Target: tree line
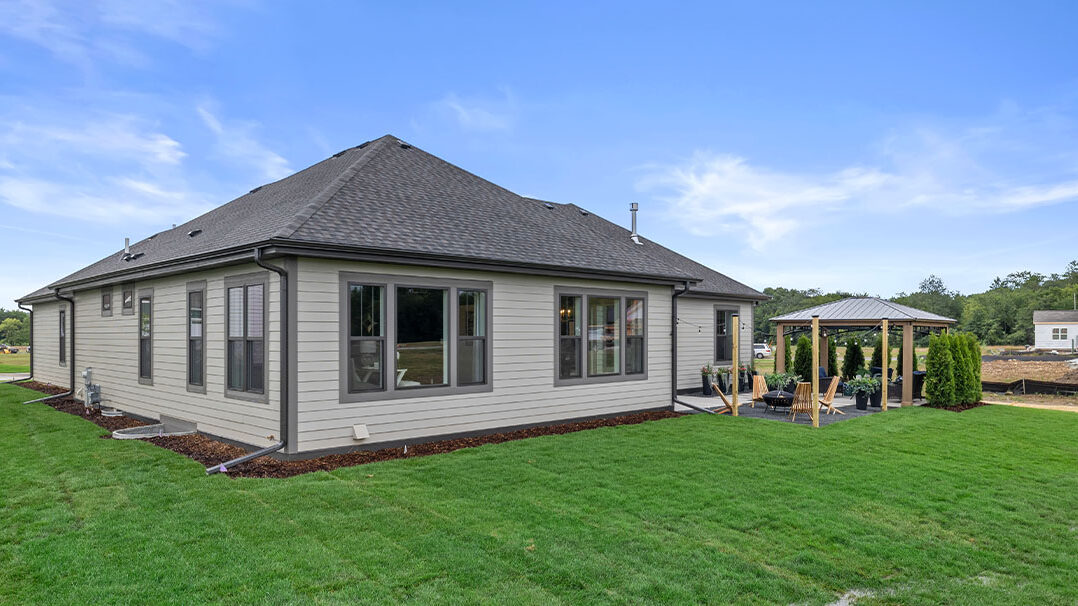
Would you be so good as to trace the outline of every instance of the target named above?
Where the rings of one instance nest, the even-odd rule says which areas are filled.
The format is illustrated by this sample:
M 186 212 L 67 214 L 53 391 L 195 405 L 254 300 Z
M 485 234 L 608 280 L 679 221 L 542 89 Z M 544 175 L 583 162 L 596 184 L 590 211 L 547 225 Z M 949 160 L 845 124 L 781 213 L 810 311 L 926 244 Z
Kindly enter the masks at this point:
M 972 333 L 983 343 L 990 345 L 1026 345 L 1034 342 L 1033 310 L 1070 310 L 1078 296 L 1078 259 L 1070 262 L 1062 273 L 1044 274 L 1026 271 L 1010 273 L 1004 277 L 996 277 L 986 291 L 965 295 L 947 288 L 942 280 L 933 274 L 922 280 L 917 291 L 899 293 L 889 300 L 955 319 L 959 330 Z M 817 289 L 796 290 L 779 287 L 768 288 L 762 291 L 773 298 L 758 305 L 754 317 L 755 340 L 774 343 L 775 327 L 769 318 L 849 297 L 866 297 L 872 295 L 842 291 L 825 293 Z
M 30 329 L 29 314 L 20 310 L 12 310 L 10 311 L 0 308 L 0 343 L 8 345 L 15 345 L 22 346 L 29 345 L 30 337 Z

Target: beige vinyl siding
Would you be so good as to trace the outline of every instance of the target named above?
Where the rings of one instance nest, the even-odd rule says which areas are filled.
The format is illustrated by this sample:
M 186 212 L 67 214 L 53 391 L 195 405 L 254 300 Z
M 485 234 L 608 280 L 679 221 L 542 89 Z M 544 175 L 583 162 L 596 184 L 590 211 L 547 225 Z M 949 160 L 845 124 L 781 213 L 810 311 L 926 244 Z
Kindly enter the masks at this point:
M 739 354 L 742 364 L 752 360 L 752 330 L 754 305 L 750 302 L 726 301 L 717 299 L 694 298 L 683 296 L 678 298 L 678 389 L 701 388 L 700 367 L 713 360 L 715 353 L 715 307 L 740 309 L 742 329 L 740 336 Z
M 670 287 L 574 280 L 529 275 L 300 259 L 297 279 L 298 449 L 306 451 L 402 440 L 418 440 L 426 437 L 670 406 Z M 339 392 L 340 338 L 340 271 L 438 278 L 491 281 L 493 389 L 489 392 L 350 403 L 342 403 Z M 647 292 L 648 379 L 642 380 L 554 387 L 554 336 L 555 290 L 559 285 Z M 352 439 L 352 424 L 366 424 L 371 437 L 361 443 Z
M 133 285 L 136 295 L 135 314 L 123 315 L 120 308 L 120 285 L 113 288 L 115 305 L 112 316 L 103 318 L 100 312 L 101 289 L 76 292 L 77 371 L 92 366 L 94 382 L 100 384 L 103 405 L 155 419 L 163 415 L 195 422 L 199 431 L 258 446 L 269 445 L 278 439 L 279 429 L 280 360 L 279 355 L 279 277 L 275 274 L 250 264 L 137 282 Z M 267 278 L 267 298 L 268 330 L 266 341 L 268 380 L 266 386 L 269 403 L 251 402 L 225 397 L 225 277 L 265 271 Z M 206 394 L 188 392 L 187 387 L 187 310 L 186 306 L 187 282 L 206 280 L 205 316 Z M 152 288 L 152 385 L 140 384 L 138 373 L 138 293 Z
M 69 365 L 71 358 L 70 306 L 67 302 L 54 301 L 54 302 L 33 303 L 33 336 L 32 351 L 34 366 L 34 378 L 39 382 L 70 388 L 70 372 L 68 364 L 61 366 L 59 362 L 59 313 L 61 309 L 67 310 L 67 344 L 68 350 L 66 358 Z

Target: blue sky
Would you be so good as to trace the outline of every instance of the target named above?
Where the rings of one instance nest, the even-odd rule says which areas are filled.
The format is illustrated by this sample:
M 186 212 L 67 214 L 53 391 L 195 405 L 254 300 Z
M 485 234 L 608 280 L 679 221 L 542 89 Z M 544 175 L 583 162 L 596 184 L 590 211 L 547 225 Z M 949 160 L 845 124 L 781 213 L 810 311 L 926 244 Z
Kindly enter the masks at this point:
M 1017 270 L 1058 271 L 1078 255 L 1078 187 L 1078 3 L 772 3 L 537 3 L 175 2 L 0 0 L 0 229 L 6 262 L 0 268 L 0 305 L 10 307 L 12 299 L 120 249 L 125 235 L 137 240 L 353 145 L 389 133 L 521 194 L 574 203 L 627 225 L 629 202 L 639 201 L 641 233 L 753 286 L 821 287 L 885 295 L 912 290 L 931 272 L 962 292 L 982 291 L 993 277 Z

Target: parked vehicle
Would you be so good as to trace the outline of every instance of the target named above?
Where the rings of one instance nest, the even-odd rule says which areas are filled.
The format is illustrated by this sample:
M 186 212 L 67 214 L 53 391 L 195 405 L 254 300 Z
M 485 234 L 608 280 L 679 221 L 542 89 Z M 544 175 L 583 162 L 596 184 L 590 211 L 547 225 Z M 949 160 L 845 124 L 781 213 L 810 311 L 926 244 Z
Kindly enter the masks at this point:
M 17 348 L 9 346 L 5 344 L 0 344 L 0 354 L 17 354 L 20 350 Z
M 754 343 L 753 346 L 754 358 L 761 359 L 769 356 L 773 353 L 769 345 L 765 343 Z

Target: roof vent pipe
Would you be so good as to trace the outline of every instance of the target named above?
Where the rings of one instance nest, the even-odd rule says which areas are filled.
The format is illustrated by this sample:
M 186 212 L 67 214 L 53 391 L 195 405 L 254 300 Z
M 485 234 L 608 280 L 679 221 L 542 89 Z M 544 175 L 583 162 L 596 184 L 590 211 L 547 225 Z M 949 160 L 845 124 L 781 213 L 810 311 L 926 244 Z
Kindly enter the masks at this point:
M 130 255 L 130 239 L 129 237 L 125 237 L 124 251 L 124 255 Z
M 631 238 L 633 242 L 639 245 L 643 243 L 640 241 L 637 229 L 637 221 L 638 203 L 632 202 L 630 206 L 631 213 L 632 219 L 632 227 Z

